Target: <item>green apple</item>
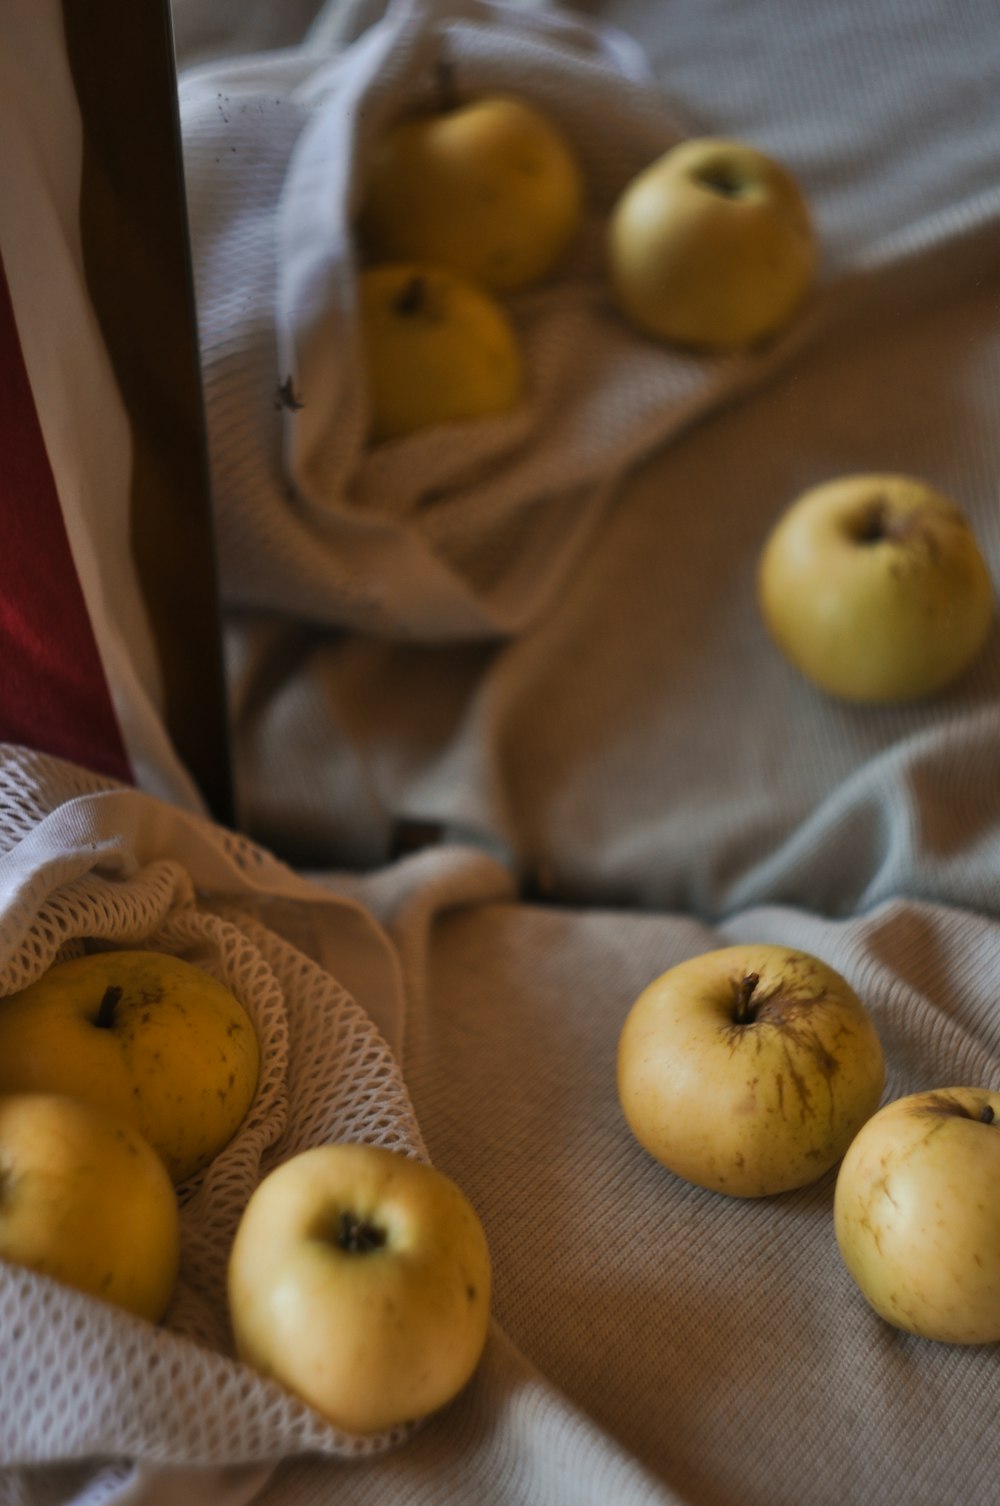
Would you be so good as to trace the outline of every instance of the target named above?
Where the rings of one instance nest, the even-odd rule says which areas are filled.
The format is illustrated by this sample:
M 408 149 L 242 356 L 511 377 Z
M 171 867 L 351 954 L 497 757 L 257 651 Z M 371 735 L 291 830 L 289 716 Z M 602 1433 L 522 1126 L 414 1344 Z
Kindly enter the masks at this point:
M 243 1214 L 232 1249 L 228 1277 L 229 1306 L 238 1355 L 249 1365 L 274 1379 L 346 1431 L 365 1435 L 424 1417 L 452 1399 L 471 1377 L 486 1341 L 490 1309 L 491 1265 L 487 1241 L 478 1216 L 458 1186 L 436 1169 L 389 1149 L 357 1144 L 329 1144 L 301 1152 L 274 1170 L 258 1185 Z
M 806 200 L 793 176 L 780 164 L 748 144 L 706 136 L 681 142 L 628 182 L 611 214 L 606 245 L 611 287 L 620 310 L 640 332 L 671 343 L 709 350 L 744 348 L 775 333 L 793 317 L 813 281 L 818 257 L 816 238 Z
M 360 241 L 371 261 L 417 260 L 449 266 L 487 287 L 505 293 L 542 279 L 562 260 L 580 227 L 583 213 L 583 181 L 573 151 L 553 124 L 536 108 L 517 98 L 499 94 L 412 116 L 396 124 L 376 147 L 367 170 L 359 221 Z
M 57 1094 L 0 1094 L 0 1258 L 28 1268 L 155 1322 L 163 1316 L 175 1287 L 179 1263 L 179 1216 L 175 1191 L 161 1159 L 131 1124 L 78 1100 Z
M 758 598 L 764 621 L 778 648 L 808 678 L 829 694 L 860 702 L 903 702 L 925 696 L 943 687 L 961 673 L 981 650 L 994 618 L 994 596 L 989 572 L 968 521 L 953 501 L 920 480 L 901 475 L 875 473 L 839 477 L 808 490 L 786 510 L 765 542 L 758 569 Z
M 373 267 L 361 274 L 360 303 L 369 397 L 369 436 L 374 443 L 405 436 L 432 425 L 484 417 L 509 411 L 521 400 L 522 363 L 515 335 L 506 314 L 490 295 L 449 269 L 409 263 Z
M 844 978 L 809 953 L 777 945 L 747 943 L 709 951 L 670 968 L 642 992 L 627 1015 L 617 1046 L 617 1088 L 623 1116 L 639 1143 L 670 1171 L 700 1186 L 739 1197 L 758 1197 L 787 1191 L 818 1179 L 838 1162 L 856 1132 L 878 1105 L 884 1078 L 883 1052 L 871 1016 Z
M 0 1091 L 65 1093 L 116 1114 L 137 1128 L 163 1159 L 174 1182 L 180 1182 L 207 1164 L 232 1137 L 253 1101 L 259 1070 L 259 1047 L 251 1020 L 231 992 L 200 968 L 178 958 L 147 950 L 100 951 L 53 967 L 28 988 L 0 1000 Z
M 967 1086 L 917 1092 L 887 1104 L 865 1124 L 844 1157 L 837 1178 L 834 1206 L 835 1237 L 847 1268 L 873 1310 L 893 1326 L 926 1338 L 954 1344 L 985 1344 L 1000 1341 L 1000 1094 Z

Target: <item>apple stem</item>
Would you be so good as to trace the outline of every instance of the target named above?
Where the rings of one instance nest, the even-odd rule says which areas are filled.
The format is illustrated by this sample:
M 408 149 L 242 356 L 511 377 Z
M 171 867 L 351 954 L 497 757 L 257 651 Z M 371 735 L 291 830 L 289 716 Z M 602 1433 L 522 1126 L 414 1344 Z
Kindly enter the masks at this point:
M 746 1024 L 752 1022 L 754 1016 L 751 1010 L 751 1000 L 754 992 L 760 980 L 760 976 L 757 972 L 745 975 L 736 989 L 735 1014 L 734 1018 L 737 1024 Z
M 442 56 L 436 59 L 434 67 L 434 76 L 439 110 L 443 113 L 451 112 L 459 106 L 459 99 L 455 83 L 455 66 L 453 62 Z
M 979 1118 L 981 1122 L 985 1124 L 992 1124 L 995 1119 L 995 1112 L 991 1105 L 986 1104 L 982 1107 Z
M 93 1023 L 99 1028 L 110 1029 L 114 1023 L 116 1008 L 121 998 L 123 991 L 121 987 L 112 985 L 107 988 L 99 1006 L 98 1011 Z
M 876 543 L 887 537 L 889 532 L 889 512 L 885 499 L 879 498 L 872 502 L 862 517 L 856 535 L 860 543 Z
M 404 286 L 399 293 L 395 301 L 395 310 L 403 316 L 419 313 L 424 305 L 426 293 L 426 285 L 425 278 L 419 274 L 415 274 Z
M 349 1210 L 345 1210 L 340 1215 L 337 1227 L 336 1242 L 341 1248 L 350 1253 L 368 1253 L 382 1247 L 386 1241 L 386 1235 L 384 1230 L 359 1217 Z

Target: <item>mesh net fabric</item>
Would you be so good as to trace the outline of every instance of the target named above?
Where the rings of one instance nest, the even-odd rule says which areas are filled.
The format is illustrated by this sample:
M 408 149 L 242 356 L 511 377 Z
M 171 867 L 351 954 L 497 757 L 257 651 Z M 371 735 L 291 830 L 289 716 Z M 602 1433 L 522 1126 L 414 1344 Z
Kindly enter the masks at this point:
M 159 1328 L 14 1265 L 0 1262 L 0 1462 L 10 1488 L 21 1465 L 120 1456 L 168 1464 L 236 1464 L 308 1451 L 345 1456 L 378 1453 L 405 1435 L 405 1428 L 363 1438 L 342 1433 L 281 1389 L 234 1361 L 225 1297 L 225 1264 L 238 1221 L 252 1189 L 271 1166 L 309 1145 L 343 1139 L 367 1141 L 423 1158 L 425 1152 L 395 1060 L 366 1013 L 331 976 L 263 923 L 261 902 L 240 890 L 240 874 L 267 868 L 267 857 L 241 838 L 201 823 L 234 872 L 232 894 L 199 895 L 180 855 L 168 851 L 121 877 L 80 868 L 95 859 L 85 838 L 61 851 L 44 840 L 46 817 L 71 800 L 80 806 L 76 826 L 85 834 L 88 800 L 116 787 L 54 759 L 0 746 L 0 994 L 6 995 L 39 977 L 52 963 L 80 953 L 85 941 L 148 948 L 186 957 L 230 987 L 253 1019 L 261 1043 L 262 1067 L 255 1103 L 236 1136 L 207 1169 L 179 1189 L 182 1232 L 181 1274 L 171 1307 Z

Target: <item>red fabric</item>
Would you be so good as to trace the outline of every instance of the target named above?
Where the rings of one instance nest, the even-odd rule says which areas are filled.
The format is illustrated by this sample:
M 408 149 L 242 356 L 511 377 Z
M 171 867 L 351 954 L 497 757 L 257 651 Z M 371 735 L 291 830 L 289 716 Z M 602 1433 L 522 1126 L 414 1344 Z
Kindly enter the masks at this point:
M 5 273 L 0 264 L 0 740 L 17 743 L 67 759 L 100 774 L 134 782 L 73 558 L 24 362 Z

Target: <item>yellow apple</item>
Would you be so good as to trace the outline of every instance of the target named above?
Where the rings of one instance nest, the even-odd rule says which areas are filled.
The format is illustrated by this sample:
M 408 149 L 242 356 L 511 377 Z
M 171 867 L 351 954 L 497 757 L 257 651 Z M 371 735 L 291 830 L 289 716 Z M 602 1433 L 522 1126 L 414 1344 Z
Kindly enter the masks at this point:
M 764 621 L 777 646 L 800 672 L 831 695 L 861 702 L 902 702 L 930 694 L 954 679 L 980 651 L 993 622 L 994 600 L 990 576 L 969 523 L 955 503 L 920 480 L 900 475 L 878 473 L 842 476 L 808 490 L 784 512 L 765 543 L 758 570 L 758 597 Z
M 259 1047 L 251 1020 L 230 991 L 201 969 L 178 958 L 151 951 L 101 951 L 53 967 L 28 988 L 0 1000 L 0 1091 L 65 1093 L 116 1114 L 137 1128 L 163 1159 L 175 1183 L 206 1165 L 232 1137 L 253 1101 L 259 1069 Z
M 930 1339 L 957 1344 L 996 1343 L 1000 1335 L 1000 1094 L 968 1086 L 918 1092 L 888 1103 L 864 1125 L 844 1157 L 837 1179 L 834 1207 L 835 1238 L 849 1272 L 874 1310 L 893 1326 Z
M 776 945 L 747 943 L 711 951 L 676 965 L 651 983 L 632 1005 L 618 1041 L 617 1091 L 624 1117 L 639 1143 L 669 1170 L 695 1184 L 734 1196 L 758 1197 L 790 1190 L 818 1179 L 840 1159 L 857 1130 L 876 1109 L 883 1087 L 884 1059 L 877 1032 L 868 1011 L 842 976 L 808 953 Z
M 447 265 L 485 286 L 505 293 L 543 278 L 562 259 L 581 224 L 583 209 L 582 179 L 574 154 L 561 134 L 543 114 L 523 100 L 499 94 L 404 119 L 391 129 L 374 150 L 366 176 L 359 222 L 361 243 L 372 261 L 415 260 Z
M 491 1293 L 491 1259 L 481 1222 L 458 1185 L 435 1169 L 391 1150 L 359 1144 L 331 1144 L 303 1151 L 271 1172 L 258 1186 L 245 1209 L 232 1250 L 229 1271 L 229 1304 L 237 1352 L 246 1363 L 282 1384 L 340 1427 L 352 1433 L 372 1433 L 425 1416 L 453 1398 L 476 1369 L 487 1336 Z
M 435 424 L 479 418 L 508 411 L 520 401 L 522 387 L 521 359 L 514 332 L 505 313 L 491 296 L 448 269 L 405 263 L 372 267 L 361 275 L 360 302 L 369 396 L 370 434 L 373 443 L 400 437 Z
M 29 1268 L 155 1322 L 163 1316 L 176 1284 L 179 1260 L 179 1217 L 175 1191 L 161 1159 L 130 1124 L 78 1100 L 57 1094 L 0 1094 L 0 1258 Z
M 665 341 L 708 350 L 738 349 L 772 335 L 791 319 L 813 281 L 817 260 L 817 243 L 807 203 L 794 177 L 780 164 L 748 144 L 704 136 L 676 145 L 631 180 L 619 197 L 609 220 L 607 247 L 611 287 L 620 310 L 640 332 Z

